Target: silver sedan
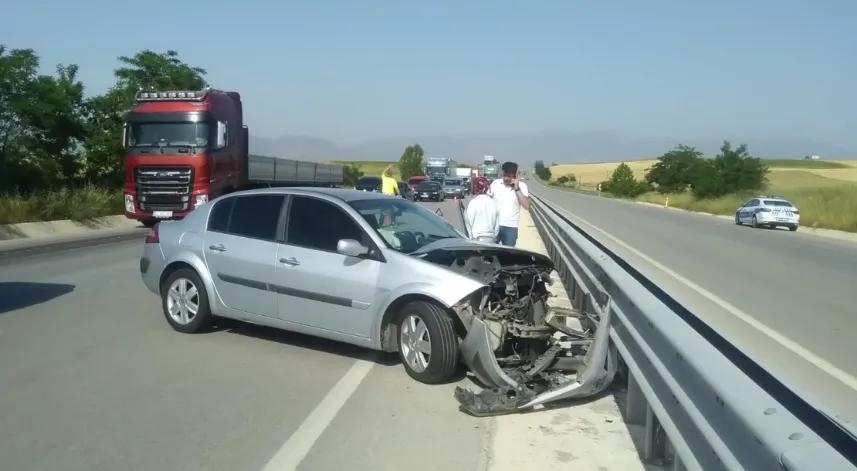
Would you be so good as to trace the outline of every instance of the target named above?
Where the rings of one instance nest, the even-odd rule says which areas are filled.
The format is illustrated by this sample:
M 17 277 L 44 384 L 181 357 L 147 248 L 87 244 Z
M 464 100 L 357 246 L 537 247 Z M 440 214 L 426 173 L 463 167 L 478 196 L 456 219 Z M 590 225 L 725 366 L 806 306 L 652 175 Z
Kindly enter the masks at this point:
M 376 193 L 341 189 L 290 188 L 253 190 L 225 195 L 196 209 L 183 220 L 159 223 L 148 236 L 140 263 L 141 278 L 149 290 L 160 296 L 166 321 L 178 332 L 195 333 L 208 329 L 216 315 L 353 344 L 375 350 L 398 353 L 408 374 L 418 381 L 431 384 L 450 381 L 462 361 L 486 386 L 509 387 L 509 373 L 503 367 L 523 368 L 549 350 L 557 350 L 544 303 L 547 294 L 544 284 L 553 268 L 549 258 L 525 250 L 472 241 L 435 213 L 404 199 Z

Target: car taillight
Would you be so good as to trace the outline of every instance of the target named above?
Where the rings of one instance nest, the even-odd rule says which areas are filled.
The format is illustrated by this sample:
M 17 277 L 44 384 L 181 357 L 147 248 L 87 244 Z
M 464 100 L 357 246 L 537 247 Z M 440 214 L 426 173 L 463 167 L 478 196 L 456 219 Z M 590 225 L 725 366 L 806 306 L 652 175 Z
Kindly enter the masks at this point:
M 159 223 L 156 223 L 154 227 L 151 229 L 150 233 L 146 236 L 145 241 L 146 244 L 155 243 L 159 243 Z
M 771 212 L 771 209 L 769 208 L 759 208 L 759 211 L 762 212 Z

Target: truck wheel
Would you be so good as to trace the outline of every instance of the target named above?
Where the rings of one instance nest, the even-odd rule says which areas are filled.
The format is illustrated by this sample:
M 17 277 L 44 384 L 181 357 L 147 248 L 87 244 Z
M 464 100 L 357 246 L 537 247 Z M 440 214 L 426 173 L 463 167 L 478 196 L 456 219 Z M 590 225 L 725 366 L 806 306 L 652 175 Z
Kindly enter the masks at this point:
M 142 225 L 147 228 L 152 228 L 156 225 L 158 221 L 154 220 L 145 220 L 141 221 Z
M 455 376 L 459 363 L 459 343 L 452 318 L 437 304 L 424 301 L 415 301 L 407 304 L 400 312 L 398 317 L 399 339 L 399 356 L 408 375 L 417 381 L 426 384 L 439 384 L 450 380 Z
M 181 268 L 170 274 L 161 287 L 162 307 L 166 319 L 174 330 L 184 333 L 198 333 L 208 330 L 213 320 L 205 287 L 197 272 L 189 268 Z

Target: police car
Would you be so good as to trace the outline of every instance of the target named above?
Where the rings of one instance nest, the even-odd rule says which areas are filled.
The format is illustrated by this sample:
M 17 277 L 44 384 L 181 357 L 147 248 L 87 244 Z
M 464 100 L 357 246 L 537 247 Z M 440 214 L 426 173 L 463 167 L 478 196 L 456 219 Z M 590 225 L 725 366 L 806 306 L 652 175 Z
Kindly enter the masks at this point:
M 764 226 L 767 227 L 788 227 L 790 231 L 797 231 L 800 221 L 800 215 L 798 209 L 790 202 L 786 199 L 774 196 L 758 196 L 749 200 L 739 207 L 735 214 L 735 224 L 738 225 L 748 224 L 755 228 Z

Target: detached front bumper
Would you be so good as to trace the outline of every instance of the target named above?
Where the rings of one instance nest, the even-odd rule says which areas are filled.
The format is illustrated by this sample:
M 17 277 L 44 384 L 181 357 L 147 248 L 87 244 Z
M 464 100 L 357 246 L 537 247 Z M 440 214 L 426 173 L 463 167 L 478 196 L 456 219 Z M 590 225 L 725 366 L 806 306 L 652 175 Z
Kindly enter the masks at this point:
M 523 366 L 503 369 L 495 356 L 490 342 L 488 326 L 475 316 L 472 320 L 467 335 L 460 345 L 462 360 L 476 378 L 486 389 L 478 393 L 457 386 L 454 395 L 462 411 L 475 416 L 488 416 L 514 413 L 537 405 L 564 399 L 588 397 L 599 393 L 609 386 L 618 368 L 618 354 L 609 342 L 610 311 L 606 312 L 599 321 L 594 338 L 576 341 L 589 342 L 589 347 L 575 375 L 567 376 L 561 372 L 548 369 L 565 353 L 571 340 L 562 334 L 564 319 L 571 311 L 549 309 L 545 318 L 545 322 L 557 329 L 556 343 L 537 359 Z

